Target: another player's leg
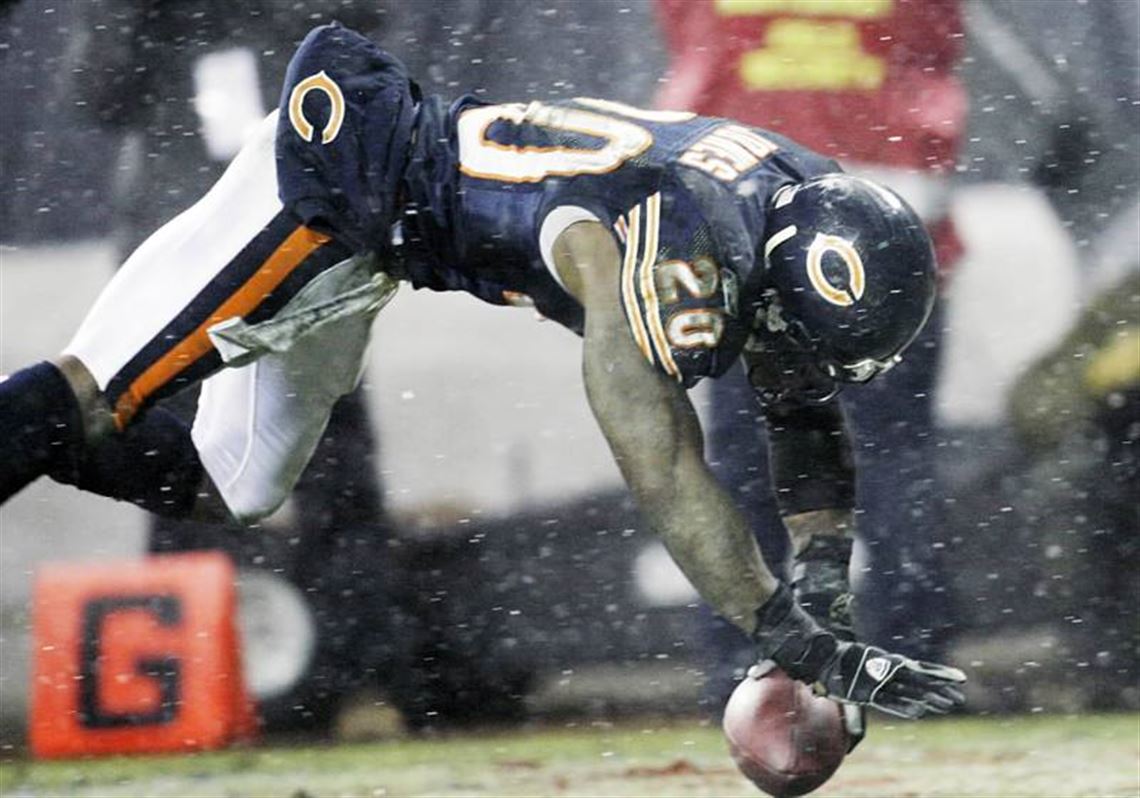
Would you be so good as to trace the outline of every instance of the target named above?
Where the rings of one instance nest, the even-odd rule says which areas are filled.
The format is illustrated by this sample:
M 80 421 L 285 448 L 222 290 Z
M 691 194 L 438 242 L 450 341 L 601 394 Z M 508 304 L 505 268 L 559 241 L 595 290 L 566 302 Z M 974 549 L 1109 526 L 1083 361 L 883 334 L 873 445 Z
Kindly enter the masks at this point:
M 707 455 L 710 467 L 735 500 L 756 534 L 765 560 L 773 572 L 786 581 L 789 577 L 790 545 L 773 491 L 769 487 L 768 440 L 755 392 L 742 368 L 738 364 L 719 378 L 709 381 L 707 417 L 704 424 Z M 706 609 L 707 620 L 702 623 L 700 649 L 707 658 L 705 691 L 710 710 L 719 717 L 729 696 L 744 674 L 755 662 L 755 649 L 751 640 L 735 625 Z

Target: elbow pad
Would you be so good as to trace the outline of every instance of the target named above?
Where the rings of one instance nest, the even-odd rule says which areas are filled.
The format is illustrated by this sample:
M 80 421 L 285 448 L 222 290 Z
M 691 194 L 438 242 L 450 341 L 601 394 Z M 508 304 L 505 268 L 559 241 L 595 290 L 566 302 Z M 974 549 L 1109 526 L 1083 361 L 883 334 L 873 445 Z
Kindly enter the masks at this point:
M 781 514 L 785 516 L 814 510 L 853 508 L 855 500 L 855 473 L 850 438 L 838 403 L 833 401 L 820 405 L 781 405 L 765 406 L 764 413 L 768 427 L 771 479 Z

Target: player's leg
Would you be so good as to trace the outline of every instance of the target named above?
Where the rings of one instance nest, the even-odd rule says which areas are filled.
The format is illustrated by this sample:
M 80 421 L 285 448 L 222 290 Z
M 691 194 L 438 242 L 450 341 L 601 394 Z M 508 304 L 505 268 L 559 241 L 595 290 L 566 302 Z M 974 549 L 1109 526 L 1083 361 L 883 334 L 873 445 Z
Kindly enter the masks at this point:
M 270 116 L 212 189 L 198 203 L 159 230 L 132 254 L 101 294 L 65 351 L 79 359 L 90 371 L 114 413 L 116 425 L 122 429 L 143 406 L 207 377 L 222 365 L 210 335 L 211 326 L 238 316 L 251 324 L 272 317 L 310 278 L 351 254 L 347 248 L 302 225 L 284 210 L 278 198 L 274 149 L 275 115 Z
M 857 435 L 865 444 L 855 449 L 859 473 L 860 538 L 867 544 L 867 557 L 859 599 L 864 637 L 913 657 L 937 661 L 948 632 L 943 548 L 936 545 L 944 533 L 944 506 L 939 490 L 937 463 L 937 431 L 933 410 L 942 334 L 937 303 L 930 320 L 897 367 L 868 385 L 851 391 L 844 401 Z
M 363 367 L 371 323 L 379 307 L 362 313 L 341 317 L 301 336 L 286 353 L 271 353 L 242 368 L 224 370 L 204 381 L 191 435 L 202 463 L 232 516 L 242 521 L 252 521 L 270 514 L 286 499 L 319 442 L 335 403 L 356 386 Z
M 67 373 L 47 362 L 18 372 L 0 384 L 0 502 L 43 473 L 74 473 L 85 447 L 127 427 L 151 403 L 215 372 L 222 364 L 208 332 L 214 324 L 238 316 L 251 323 L 272 317 L 310 278 L 351 254 L 347 248 L 302 225 L 284 211 L 278 199 L 274 151 L 275 115 L 271 115 L 205 198 L 158 231 L 131 256 L 101 294 L 59 362 L 79 365 Z
M 192 433 L 174 414 L 152 407 L 121 432 L 87 441 L 80 407 L 96 407 L 101 402 L 92 377 L 76 359 L 67 355 L 58 367 L 46 363 L 18 373 L 0 389 L 0 417 L 10 420 L 20 417 L 30 421 L 23 430 L 14 429 L 4 452 L 30 465 L 21 471 L 3 468 L 5 498 L 41 473 L 96 493 L 132 502 L 166 516 L 216 515 L 209 506 L 220 498 L 229 516 L 249 522 L 268 515 L 285 500 L 315 449 L 336 401 L 356 387 L 376 309 L 334 320 L 302 336 L 286 353 L 268 354 L 243 368 L 223 369 L 204 382 Z
M 50 474 L 58 478 L 76 472 L 78 455 L 85 441 L 83 407 L 64 373 L 54 363 L 42 362 L 0 379 L 0 504 L 40 475 Z
M 711 380 L 707 391 L 709 412 L 705 420 L 706 450 L 710 467 L 735 500 L 755 532 L 765 560 L 773 572 L 786 580 L 789 542 L 770 483 L 767 436 L 755 393 L 739 363 L 715 381 Z M 701 629 L 701 651 L 707 658 L 705 692 L 711 711 L 719 717 L 729 696 L 749 667 L 755 664 L 754 643 L 737 627 L 706 609 L 702 613 L 705 619 Z
M 64 357 L 55 363 L 42 363 L 18 372 L 0 385 L 0 501 L 5 500 L 40 474 L 47 474 L 59 482 L 131 502 L 159 514 L 183 516 L 190 512 L 204 488 L 204 473 L 190 439 L 188 427 L 172 415 L 156 407 L 119 434 L 98 435 L 98 428 L 111 426 L 109 411 L 104 406 L 90 374 L 75 358 Z
M 122 431 L 102 436 L 88 436 L 84 416 L 110 415 L 87 369 L 72 356 L 62 358 L 59 365 L 44 363 L 17 373 L 0 385 L 0 414 L 6 434 L 0 447 L 6 467 L 0 469 L 5 499 L 39 474 L 106 496 L 131 501 L 147 509 L 170 517 L 210 514 L 202 505 L 220 497 L 230 516 L 249 522 L 269 514 L 284 501 L 315 449 L 336 401 L 356 386 L 368 342 L 370 326 L 375 310 L 335 320 L 303 336 L 284 354 L 268 354 L 243 368 L 223 369 L 204 382 L 192 433 L 173 413 L 150 407 Z

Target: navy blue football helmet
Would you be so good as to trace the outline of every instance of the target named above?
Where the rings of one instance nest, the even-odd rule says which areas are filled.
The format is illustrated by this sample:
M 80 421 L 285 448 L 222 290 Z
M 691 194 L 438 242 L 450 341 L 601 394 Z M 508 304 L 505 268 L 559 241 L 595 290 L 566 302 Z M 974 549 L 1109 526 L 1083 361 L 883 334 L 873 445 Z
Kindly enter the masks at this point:
M 919 217 L 896 193 L 868 180 L 836 172 L 779 188 L 770 201 L 761 256 L 765 267 L 759 295 L 752 338 L 745 353 L 754 385 L 762 392 L 774 391 L 770 399 L 784 395 L 822 402 L 835 394 L 842 383 L 863 383 L 893 366 L 929 317 L 936 293 L 935 262 L 931 240 Z

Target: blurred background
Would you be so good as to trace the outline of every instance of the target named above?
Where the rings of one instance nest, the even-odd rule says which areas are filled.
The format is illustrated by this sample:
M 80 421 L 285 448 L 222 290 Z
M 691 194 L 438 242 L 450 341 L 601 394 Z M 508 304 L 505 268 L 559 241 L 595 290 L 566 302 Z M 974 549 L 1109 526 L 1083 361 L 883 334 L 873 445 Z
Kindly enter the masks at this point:
M 971 672 L 970 712 L 1138 708 L 1140 490 L 1140 5 L 1137 1 L 967 0 L 960 2 L 736 0 L 444 0 L 419 3 L 340 0 L 83 0 L 4 0 L 0 19 L 0 373 L 57 353 L 119 261 L 150 231 L 189 205 L 215 180 L 248 126 L 277 104 L 276 90 L 292 49 L 312 25 L 333 19 L 367 32 L 404 60 L 427 92 L 510 101 L 599 96 L 643 106 L 684 107 L 778 130 L 898 188 L 935 230 L 944 274 L 939 309 L 922 340 L 883 385 L 844 400 L 856 429 L 861 471 L 856 581 L 864 636 L 898 649 L 949 659 Z M 391 728 L 419 729 L 568 713 L 600 717 L 636 711 L 715 715 L 749 652 L 707 613 L 633 509 L 580 389 L 578 340 L 525 309 L 493 309 L 465 296 L 402 292 L 380 316 L 364 385 L 343 404 L 295 499 L 258 529 L 154 524 L 136 509 L 41 481 L 0 509 L 0 747 L 21 746 L 26 708 L 29 593 L 37 563 L 211 548 L 227 550 L 240 568 L 247 675 L 270 729 L 347 735 L 360 707 L 387 712 Z M 693 391 L 708 432 L 710 461 L 751 517 L 774 568 L 786 557 L 765 489 L 763 446 L 751 401 L 729 380 Z

